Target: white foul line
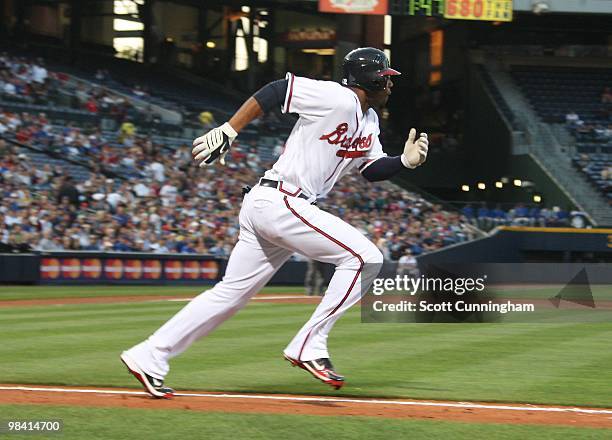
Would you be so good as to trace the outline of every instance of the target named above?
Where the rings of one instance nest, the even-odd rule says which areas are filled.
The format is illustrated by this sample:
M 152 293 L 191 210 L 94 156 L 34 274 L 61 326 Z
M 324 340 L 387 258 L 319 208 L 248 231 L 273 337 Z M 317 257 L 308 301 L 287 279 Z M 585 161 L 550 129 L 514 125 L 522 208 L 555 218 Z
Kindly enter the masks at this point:
M 312 298 L 316 298 L 320 299 L 321 297 L 317 296 L 299 295 L 279 295 L 275 296 L 271 295 L 266 295 L 264 296 L 256 296 L 251 299 L 254 300 L 263 300 L 261 301 L 269 300 L 290 299 Z
M 309 298 L 309 296 L 305 295 L 286 295 L 284 296 L 257 296 L 250 299 L 255 301 L 258 300 L 262 301 L 269 300 L 294 299 L 305 298 Z M 194 298 L 172 298 L 165 300 L 171 302 L 181 302 L 190 301 Z M 316 297 L 311 297 L 312 299 Z M 156 299 L 152 301 L 157 301 Z
M 406 401 L 357 399 L 326 397 L 310 397 L 265 395 L 186 393 L 175 393 L 175 396 L 188 397 L 200 397 L 226 399 L 254 399 L 301 402 L 322 402 L 368 404 L 381 405 L 415 406 L 453 408 L 487 409 L 496 410 L 521 411 L 564 412 L 590 414 L 612 414 L 612 409 L 590 409 L 575 407 L 555 407 L 533 406 L 529 405 L 519 406 L 484 404 L 479 404 L 467 402 L 455 402 Z M 20 386 L 0 386 L 0 390 L 53 392 L 66 393 L 108 394 L 121 395 L 148 395 L 148 393 L 139 391 L 109 390 L 85 389 L 55 388 L 26 387 Z

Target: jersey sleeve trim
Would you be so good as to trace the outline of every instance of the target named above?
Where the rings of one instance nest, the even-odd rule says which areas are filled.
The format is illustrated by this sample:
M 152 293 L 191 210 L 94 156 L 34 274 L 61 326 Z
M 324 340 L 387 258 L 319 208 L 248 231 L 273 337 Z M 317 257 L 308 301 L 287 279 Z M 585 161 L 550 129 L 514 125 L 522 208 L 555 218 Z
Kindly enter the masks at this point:
M 390 157 L 385 153 L 383 152 L 380 156 L 373 158 L 369 159 L 359 166 L 358 169 L 359 172 L 362 173 L 369 167 L 374 163 L 380 159 Z
M 373 163 L 380 158 L 376 158 L 378 159 L 371 159 L 364 162 L 358 169 L 360 173 L 361 173 Z
M 290 108 L 291 100 L 293 95 L 293 91 L 295 75 L 289 72 L 288 72 L 286 76 L 286 80 L 287 79 L 289 83 L 289 88 L 288 86 L 285 102 L 283 109 L 283 113 L 288 113 L 290 112 Z

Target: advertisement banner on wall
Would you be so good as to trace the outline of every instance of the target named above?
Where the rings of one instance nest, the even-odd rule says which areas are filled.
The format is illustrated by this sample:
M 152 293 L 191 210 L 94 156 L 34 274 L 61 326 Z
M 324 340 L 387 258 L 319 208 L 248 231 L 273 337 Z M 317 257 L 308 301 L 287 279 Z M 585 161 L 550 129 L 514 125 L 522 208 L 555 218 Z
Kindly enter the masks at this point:
M 319 11 L 322 12 L 332 13 L 353 14 L 384 15 L 388 13 L 388 0 L 319 0 Z
M 216 281 L 220 274 L 220 261 L 214 259 L 192 258 L 151 258 L 127 256 L 115 256 L 90 257 L 70 256 L 65 258 L 55 256 L 41 257 L 40 262 L 40 276 L 42 282 L 90 282 L 119 283 L 123 282 L 132 283 L 136 282 L 151 283 L 169 281 L 189 281 L 193 282 L 202 281 Z

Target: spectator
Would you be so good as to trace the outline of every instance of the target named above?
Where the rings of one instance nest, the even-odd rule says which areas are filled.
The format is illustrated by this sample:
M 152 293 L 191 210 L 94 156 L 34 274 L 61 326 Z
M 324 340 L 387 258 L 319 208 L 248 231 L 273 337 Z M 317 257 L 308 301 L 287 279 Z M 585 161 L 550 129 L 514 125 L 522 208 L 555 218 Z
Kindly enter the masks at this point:
M 57 198 L 57 202 L 61 204 L 64 200 L 68 200 L 69 203 L 75 207 L 79 205 L 79 198 L 80 194 L 73 181 L 71 175 L 66 175 L 63 179 L 63 181 L 58 191 Z
M 58 244 L 52 236 L 52 230 L 47 230 L 43 232 L 42 237 L 38 243 L 34 247 L 35 250 L 40 251 L 56 251 L 63 250 L 62 246 Z
M 566 114 L 565 118 L 566 122 L 566 125 L 571 128 L 575 128 L 579 126 L 583 125 L 584 122 L 581 120 L 577 113 L 573 110 L 570 111 L 570 112 Z
M 120 142 L 126 145 L 129 143 L 131 144 L 136 133 L 136 127 L 131 121 L 126 121 L 121 124 L 119 132 L 119 142 Z
M 142 180 L 140 180 L 132 187 L 135 195 L 140 198 L 142 198 L 151 196 L 151 190 L 149 186 Z
M 491 224 L 491 221 L 490 212 L 486 205 L 487 204 L 483 202 L 478 210 L 477 214 L 478 222 L 479 227 L 480 227 L 484 229 L 489 229 Z
M 405 253 L 400 257 L 398 261 L 397 272 L 396 274 L 402 277 L 406 275 L 409 277 L 414 278 L 418 277 L 420 274 L 418 267 L 416 258 L 413 255 L 410 249 L 406 249 Z
M 48 77 L 48 72 L 44 65 L 43 60 L 39 59 L 37 64 L 32 65 L 32 80 L 37 83 L 41 84 L 45 83 Z
M 201 124 L 203 129 L 209 129 L 214 128 L 217 124 L 213 115 L 210 111 L 204 111 L 200 113 L 198 118 Z
M 495 208 L 492 212 L 492 219 L 495 225 L 502 225 L 506 224 L 507 218 L 506 212 L 502 209 L 500 204 L 497 204 Z
M 85 104 L 85 109 L 89 112 L 94 114 L 98 113 L 98 108 L 96 100 L 93 98 L 89 98 Z
M 173 206 L 176 204 L 178 193 L 178 189 L 176 180 L 171 180 L 163 184 L 160 190 L 159 194 L 162 200 L 162 206 Z
M 157 156 L 154 161 L 147 165 L 146 170 L 152 177 L 157 182 L 161 183 L 165 181 L 165 166 L 159 156 Z

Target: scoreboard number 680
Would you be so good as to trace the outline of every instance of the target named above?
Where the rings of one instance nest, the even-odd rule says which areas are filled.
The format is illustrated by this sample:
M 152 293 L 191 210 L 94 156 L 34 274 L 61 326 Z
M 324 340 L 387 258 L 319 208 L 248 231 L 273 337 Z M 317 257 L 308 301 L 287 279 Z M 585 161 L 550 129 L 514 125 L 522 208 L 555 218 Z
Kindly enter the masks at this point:
M 512 0 L 446 0 L 444 17 L 450 19 L 484 20 L 499 21 L 512 21 Z

